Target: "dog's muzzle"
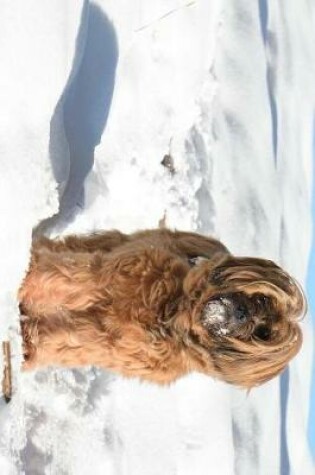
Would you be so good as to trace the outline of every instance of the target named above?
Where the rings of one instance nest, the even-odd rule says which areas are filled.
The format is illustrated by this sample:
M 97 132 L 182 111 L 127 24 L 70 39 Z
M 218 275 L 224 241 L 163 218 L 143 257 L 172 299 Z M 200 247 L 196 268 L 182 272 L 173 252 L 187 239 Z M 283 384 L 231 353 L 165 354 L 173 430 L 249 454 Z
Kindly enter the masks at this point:
M 220 298 L 211 300 L 206 304 L 202 313 L 202 324 L 209 330 L 213 331 L 218 334 L 226 335 L 237 329 L 247 321 L 249 317 L 249 312 L 245 305 L 238 302 L 234 302 L 231 297 L 220 297 Z

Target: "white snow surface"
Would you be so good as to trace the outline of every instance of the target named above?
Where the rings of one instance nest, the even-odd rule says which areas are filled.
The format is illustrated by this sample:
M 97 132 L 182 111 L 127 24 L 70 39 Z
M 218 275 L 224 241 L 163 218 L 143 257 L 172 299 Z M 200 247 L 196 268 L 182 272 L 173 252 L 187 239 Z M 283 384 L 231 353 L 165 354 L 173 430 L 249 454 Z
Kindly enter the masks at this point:
M 0 474 L 5 474 L 212 475 L 307 475 L 314 473 L 306 437 L 312 355 L 311 327 L 307 316 L 303 323 L 304 347 L 283 376 L 247 393 L 202 375 L 192 374 L 166 388 L 125 378 L 94 368 L 68 370 L 52 369 L 30 373 L 20 373 L 21 354 L 16 291 L 27 269 L 32 230 L 53 235 L 116 228 L 126 232 L 156 226 L 165 215 L 168 227 L 195 231 L 220 238 L 234 254 L 273 258 L 304 284 L 311 238 L 310 208 L 314 119 L 314 52 L 315 6 L 310 1 L 278 0 L 155 0 L 42 1 L 3 0 L 0 5 L 0 154 L 1 269 L 0 274 L 1 341 L 10 337 L 13 348 L 14 397 L 8 405 L 0 401 Z M 160 163 L 166 154 L 172 157 L 176 173 L 171 173 Z

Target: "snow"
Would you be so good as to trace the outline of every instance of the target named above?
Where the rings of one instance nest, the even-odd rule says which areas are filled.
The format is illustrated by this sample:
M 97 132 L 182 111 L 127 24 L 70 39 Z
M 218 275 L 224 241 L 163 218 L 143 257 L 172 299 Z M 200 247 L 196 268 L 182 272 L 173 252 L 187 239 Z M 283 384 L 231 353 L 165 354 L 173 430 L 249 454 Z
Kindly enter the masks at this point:
M 313 469 L 306 438 L 312 347 L 309 317 L 303 321 L 304 346 L 284 376 L 248 393 L 195 373 L 166 388 L 105 373 L 97 368 L 70 371 L 53 369 L 31 373 L 19 373 L 21 357 L 16 291 L 27 269 L 32 231 L 55 234 L 116 228 L 127 232 L 142 228 L 157 227 L 164 215 L 168 226 L 205 233 L 220 238 L 234 254 L 274 258 L 304 285 L 311 238 L 311 214 L 310 210 L 314 100 L 314 6 L 306 0 L 283 2 L 239 0 L 160 0 L 155 2 L 102 0 L 72 2 L 68 0 L 16 2 L 3 1 L 0 7 L 0 60 L 4 72 L 0 78 L 0 134 L 0 211 L 3 225 L 0 240 L 2 264 L 0 274 L 1 341 L 9 336 L 13 344 L 14 396 L 9 406 L 0 401 L 0 471 L 4 474 L 28 473 L 73 474 L 222 474 L 312 474 Z M 160 164 L 166 155 L 172 158 L 174 172 Z

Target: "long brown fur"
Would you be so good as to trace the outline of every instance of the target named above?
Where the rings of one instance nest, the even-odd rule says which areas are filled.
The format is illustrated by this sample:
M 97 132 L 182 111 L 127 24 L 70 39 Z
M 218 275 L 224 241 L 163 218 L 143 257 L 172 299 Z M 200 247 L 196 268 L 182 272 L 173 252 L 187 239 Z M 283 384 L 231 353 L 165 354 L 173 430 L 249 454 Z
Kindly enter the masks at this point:
M 72 367 L 86 365 L 101 366 L 128 376 L 135 376 L 162 384 L 171 382 L 191 371 L 198 371 L 248 389 L 269 380 L 280 373 L 299 350 L 303 338 L 297 319 L 305 312 L 305 299 L 297 283 L 283 270 L 272 261 L 255 258 L 233 256 L 219 241 L 196 234 L 160 229 L 139 232 L 129 235 L 114 231 L 93 234 L 89 236 L 71 236 L 54 240 L 43 237 L 34 242 L 30 267 L 18 294 L 21 312 L 21 323 L 24 346 L 24 370 L 51 365 Z M 234 296 L 244 295 L 253 307 L 251 320 L 242 326 L 235 335 L 218 334 L 202 324 L 202 313 L 208 301 L 228 294 Z M 193 258 L 207 258 L 193 266 Z

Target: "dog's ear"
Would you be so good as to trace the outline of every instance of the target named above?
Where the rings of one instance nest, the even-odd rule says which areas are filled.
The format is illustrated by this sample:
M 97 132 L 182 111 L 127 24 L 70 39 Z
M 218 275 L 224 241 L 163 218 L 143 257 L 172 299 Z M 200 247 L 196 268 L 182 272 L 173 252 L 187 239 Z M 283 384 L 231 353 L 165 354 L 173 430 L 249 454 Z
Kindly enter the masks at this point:
M 277 376 L 285 369 L 292 358 L 297 354 L 301 347 L 302 343 L 302 333 L 301 329 L 297 323 L 286 322 L 276 335 L 275 333 L 268 341 L 242 341 L 230 338 L 221 338 L 219 343 L 215 345 L 211 353 L 213 363 L 219 378 L 227 382 L 240 387 L 249 389 L 262 384 Z
M 275 276 L 272 274 L 280 272 L 281 268 L 272 261 L 258 258 L 248 257 L 239 257 L 231 255 L 227 256 L 226 255 L 224 260 L 217 262 L 213 274 L 213 280 L 219 284 L 223 282 L 228 283 L 238 282 L 241 283 L 253 282 L 255 280 L 259 280 L 267 278 L 268 280 Z

